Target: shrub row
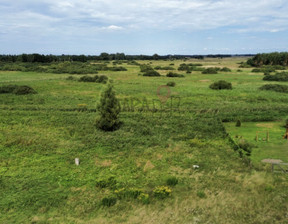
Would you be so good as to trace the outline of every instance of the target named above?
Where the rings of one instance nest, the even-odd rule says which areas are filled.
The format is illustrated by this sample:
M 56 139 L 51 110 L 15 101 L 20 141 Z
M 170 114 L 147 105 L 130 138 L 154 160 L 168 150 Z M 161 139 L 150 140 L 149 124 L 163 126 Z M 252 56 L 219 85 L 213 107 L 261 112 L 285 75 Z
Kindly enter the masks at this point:
M 92 76 L 85 75 L 85 76 L 80 77 L 79 81 L 82 82 L 91 82 L 102 83 L 106 84 L 108 80 L 108 77 L 104 75 L 99 75 L 101 76 L 96 75 L 92 77 Z

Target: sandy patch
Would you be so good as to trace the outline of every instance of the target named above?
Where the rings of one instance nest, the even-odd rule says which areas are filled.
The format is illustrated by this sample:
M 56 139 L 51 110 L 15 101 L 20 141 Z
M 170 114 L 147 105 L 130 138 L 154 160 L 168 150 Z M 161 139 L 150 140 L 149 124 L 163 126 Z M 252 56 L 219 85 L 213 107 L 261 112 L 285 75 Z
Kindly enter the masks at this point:
M 274 124 L 272 123 L 257 123 L 256 126 L 258 127 L 269 128 L 273 128 L 274 126 Z
M 199 82 L 210 82 L 212 80 L 206 79 L 202 80 L 199 80 Z

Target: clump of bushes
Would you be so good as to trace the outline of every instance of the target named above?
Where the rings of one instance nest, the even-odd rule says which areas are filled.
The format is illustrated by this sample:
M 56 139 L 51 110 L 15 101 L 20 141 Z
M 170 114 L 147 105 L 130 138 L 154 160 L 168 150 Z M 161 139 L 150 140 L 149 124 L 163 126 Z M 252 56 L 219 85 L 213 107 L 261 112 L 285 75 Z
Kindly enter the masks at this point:
M 13 85 L 8 85 L 4 86 L 1 86 L 0 89 L 0 94 L 11 93 L 18 95 L 37 94 L 35 93 L 37 93 L 32 87 L 24 85 L 23 86 Z
M 287 85 L 271 84 L 266 84 L 259 88 L 261 90 L 275 91 L 276 92 L 288 93 L 288 87 Z
M 91 82 L 102 83 L 106 84 L 108 80 L 108 77 L 104 75 L 99 75 L 101 76 L 96 75 L 92 77 L 92 76 L 85 75 L 85 76 L 80 77 L 79 81 L 82 82 Z
M 263 80 L 268 81 L 288 81 L 288 72 L 280 72 L 282 73 L 277 73 L 274 75 L 265 75 L 265 78 L 264 76 Z
M 173 81 L 169 82 L 165 85 L 172 87 L 175 87 L 176 85 L 177 84 Z
M 170 72 L 165 76 L 170 77 L 184 77 L 184 75 L 171 72 Z
M 209 88 L 216 90 L 229 89 L 229 90 L 232 89 L 232 84 L 223 80 L 222 80 L 215 82 L 210 85 Z

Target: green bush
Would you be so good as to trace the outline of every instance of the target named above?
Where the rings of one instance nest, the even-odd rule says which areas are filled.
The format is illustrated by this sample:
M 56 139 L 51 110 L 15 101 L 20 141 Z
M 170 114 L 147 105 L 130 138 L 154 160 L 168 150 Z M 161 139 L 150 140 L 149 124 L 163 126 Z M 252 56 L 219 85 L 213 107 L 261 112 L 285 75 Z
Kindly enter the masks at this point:
M 166 180 L 166 184 L 169 186 L 174 186 L 178 184 L 178 179 L 175 177 L 171 177 Z
M 165 76 L 170 77 L 184 77 L 184 75 L 171 72 L 170 72 Z
M 232 70 L 231 69 L 227 67 L 223 67 L 220 71 L 225 72 L 231 72 Z
M 276 92 L 288 93 L 288 87 L 287 85 L 271 84 L 266 84 L 259 88 L 261 90 L 275 91 Z
M 92 76 L 85 75 L 85 76 L 80 77 L 79 82 L 91 82 L 102 83 L 106 84 L 108 80 L 108 77 L 104 75 L 99 75 L 101 76 L 96 75 L 92 77 Z
M 104 206 L 110 207 L 116 204 L 117 200 L 118 199 L 112 196 L 108 196 L 110 197 L 104 197 L 101 201 L 101 205 Z
M 34 94 L 38 93 L 31 87 L 27 86 L 18 86 L 14 89 L 13 93 L 17 95 L 25 95 L 30 94 Z
M 154 70 L 149 70 L 151 71 L 144 72 L 143 76 L 157 77 L 161 76 L 158 72 Z
M 198 191 L 197 194 L 198 197 L 201 198 L 206 198 L 206 196 L 205 192 L 201 191 Z
M 241 139 L 238 143 L 238 145 L 241 149 L 245 151 L 247 156 L 251 156 L 252 150 L 253 145 L 244 139 Z
M 163 199 L 167 197 L 171 196 L 172 192 L 172 190 L 167 186 L 157 186 L 153 191 L 154 196 L 157 198 Z
M 264 76 L 263 80 L 268 81 L 288 81 L 288 72 L 280 72 L 282 73 L 277 73 L 274 75 L 265 75 L 265 78 Z
M 239 120 L 238 119 L 235 126 L 237 127 L 241 127 L 241 121 Z
M 15 92 L 13 91 L 19 86 L 15 85 L 4 85 L 6 86 L 1 86 L 0 89 L 0 94 L 11 93 Z
M 222 80 L 215 82 L 210 85 L 209 88 L 216 90 L 229 89 L 229 90 L 232 89 L 232 84 L 223 80 Z
M 173 67 L 169 66 L 157 66 L 153 68 L 156 70 L 175 70 Z
M 176 85 L 177 84 L 173 81 L 169 82 L 165 85 L 172 87 L 175 87 Z
M 203 72 L 202 70 L 202 74 L 217 74 L 220 69 L 215 67 L 209 67 L 211 68 L 206 68 Z

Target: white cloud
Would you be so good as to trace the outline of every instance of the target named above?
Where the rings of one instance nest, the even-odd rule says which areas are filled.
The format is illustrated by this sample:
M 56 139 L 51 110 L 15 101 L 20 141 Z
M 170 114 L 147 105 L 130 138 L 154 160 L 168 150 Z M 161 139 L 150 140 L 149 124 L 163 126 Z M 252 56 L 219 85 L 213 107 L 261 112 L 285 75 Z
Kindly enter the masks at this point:
M 5 12 L 4 8 L 0 8 L 2 18 L 11 18 L 15 16 L 19 22 L 27 22 L 31 16 L 26 16 L 22 14 L 23 10 L 27 12 L 34 13 L 34 23 L 43 23 L 43 16 L 53 17 L 58 19 L 62 19 L 63 24 L 58 24 L 58 26 L 64 26 L 68 23 L 78 27 L 82 27 L 92 23 L 102 26 L 109 27 L 109 24 L 115 24 L 108 29 L 118 29 L 118 27 L 141 27 L 146 28 L 169 29 L 182 28 L 190 30 L 194 30 L 213 29 L 228 26 L 241 26 L 243 30 L 270 30 L 277 30 L 288 29 L 288 4 L 282 0 L 264 0 L 251 2 L 251 0 L 220 0 L 216 1 L 210 0 L 143 0 L 139 3 L 134 0 L 84 0 L 80 1 L 72 0 L 44 0 L 37 3 L 32 0 L 17 0 L 12 2 L 4 0 L 5 6 L 13 9 L 9 13 Z M 21 19 L 16 15 L 20 13 L 24 16 Z

